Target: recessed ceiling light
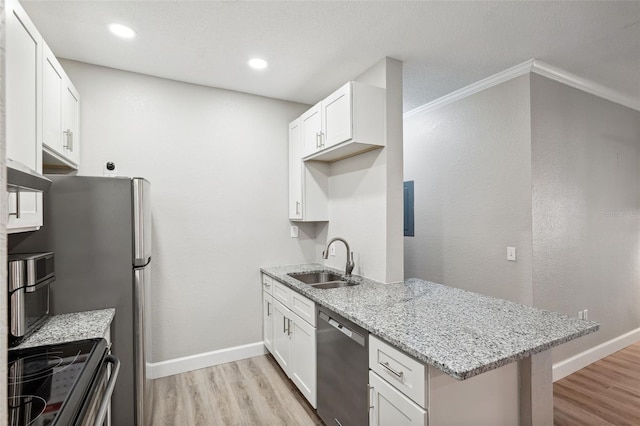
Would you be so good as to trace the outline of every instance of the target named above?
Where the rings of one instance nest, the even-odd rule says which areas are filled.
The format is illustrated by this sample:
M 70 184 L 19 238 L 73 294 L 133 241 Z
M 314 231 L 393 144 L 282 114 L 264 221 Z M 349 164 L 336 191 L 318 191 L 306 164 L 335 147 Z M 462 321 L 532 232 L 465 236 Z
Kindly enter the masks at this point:
M 254 58 L 248 61 L 249 66 L 255 69 L 265 69 L 268 65 L 268 64 L 265 60 L 258 58 Z
M 115 23 L 113 23 L 109 25 L 109 27 L 110 31 L 114 34 L 120 37 L 125 38 L 132 38 L 136 36 L 136 32 L 132 29 L 131 28 L 121 24 Z

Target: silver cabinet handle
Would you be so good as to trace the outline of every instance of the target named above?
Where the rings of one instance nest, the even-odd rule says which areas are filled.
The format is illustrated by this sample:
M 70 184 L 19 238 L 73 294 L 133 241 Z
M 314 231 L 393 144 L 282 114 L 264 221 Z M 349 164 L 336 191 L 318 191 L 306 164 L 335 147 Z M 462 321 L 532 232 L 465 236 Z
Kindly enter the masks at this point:
M 20 218 L 20 193 L 19 191 L 15 192 L 16 196 L 16 212 L 14 213 L 9 213 L 9 216 L 15 216 L 17 220 L 18 219 Z
M 316 148 L 320 148 L 321 146 L 321 132 L 317 132 L 316 135 Z
M 324 132 L 320 132 L 320 147 L 323 148 L 325 144 L 324 141 L 325 137 L 324 139 Z
M 296 201 L 296 214 L 299 214 L 300 212 L 299 210 L 300 206 L 300 202 Z
M 292 334 L 291 327 L 291 320 L 287 318 L 288 325 L 287 330 L 287 334 L 290 336 Z
M 378 364 L 380 365 L 387 370 L 386 371 L 392 374 L 398 378 L 401 379 L 403 378 L 403 372 L 401 371 L 397 371 L 391 367 L 390 366 L 388 362 L 382 362 Z
M 267 316 L 270 316 L 271 315 L 270 310 L 270 302 L 267 301 Z
M 374 389 L 374 387 L 368 384 L 367 385 L 367 403 L 368 409 L 369 411 L 374 408 L 374 405 L 372 404 L 373 400 L 371 393 Z
M 66 148 L 70 151 L 73 151 L 73 132 L 69 129 L 68 129 L 63 132 L 65 134 L 66 138 L 66 145 L 63 147 Z
M 286 333 L 287 332 L 286 328 L 286 324 L 287 318 L 283 316 L 283 333 Z
M 263 281 L 263 285 L 268 288 L 270 288 L 271 284 L 265 281 L 264 283 Z

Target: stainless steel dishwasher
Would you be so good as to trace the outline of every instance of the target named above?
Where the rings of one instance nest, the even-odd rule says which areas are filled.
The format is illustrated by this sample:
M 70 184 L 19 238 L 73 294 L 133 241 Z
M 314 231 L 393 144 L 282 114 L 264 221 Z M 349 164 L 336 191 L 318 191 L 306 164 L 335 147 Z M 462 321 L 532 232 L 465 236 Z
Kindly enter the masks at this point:
M 367 386 L 368 382 L 368 333 L 362 328 L 331 311 L 325 308 L 319 308 L 317 326 L 317 413 L 327 426 L 366 426 L 368 422 Z

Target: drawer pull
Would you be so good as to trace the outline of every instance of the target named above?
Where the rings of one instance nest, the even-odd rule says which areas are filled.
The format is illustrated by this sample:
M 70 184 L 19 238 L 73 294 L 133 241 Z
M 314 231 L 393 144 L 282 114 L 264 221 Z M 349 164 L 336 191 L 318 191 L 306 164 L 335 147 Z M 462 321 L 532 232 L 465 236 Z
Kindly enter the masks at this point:
M 397 378 L 402 379 L 403 377 L 403 371 L 397 371 L 391 367 L 390 366 L 388 362 L 380 362 L 379 365 L 380 365 L 384 368 L 390 373 L 397 377 Z

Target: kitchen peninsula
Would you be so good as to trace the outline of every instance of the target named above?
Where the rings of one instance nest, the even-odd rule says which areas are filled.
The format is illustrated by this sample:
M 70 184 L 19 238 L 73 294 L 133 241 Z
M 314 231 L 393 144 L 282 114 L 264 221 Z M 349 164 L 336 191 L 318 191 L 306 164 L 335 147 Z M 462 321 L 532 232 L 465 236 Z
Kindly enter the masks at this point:
M 519 417 L 519 424 L 545 424 L 548 415 L 552 415 L 551 363 L 548 349 L 598 330 L 599 324 L 443 285 L 416 279 L 409 279 L 403 282 L 385 284 L 357 276 L 350 277 L 359 285 L 327 290 L 313 288 L 293 278 L 287 274 L 333 269 L 318 264 L 262 267 L 262 273 L 318 304 L 333 311 L 368 331 L 371 339 L 398 350 L 428 367 L 427 379 L 430 396 L 426 397 L 422 406 L 428 414 L 430 426 L 447 423 L 438 421 L 438 414 L 442 412 L 442 418 L 453 419 L 454 411 L 464 412 L 459 405 L 472 402 L 474 392 L 478 400 L 506 398 L 511 405 L 511 415 Z M 483 381 L 492 375 L 498 375 L 481 386 L 472 385 L 473 380 Z M 456 402 L 445 401 L 444 395 L 450 395 L 453 388 L 456 393 Z M 538 382 L 547 377 L 546 385 Z M 450 406 L 452 412 L 443 413 Z M 488 410 L 480 406 L 479 411 Z

